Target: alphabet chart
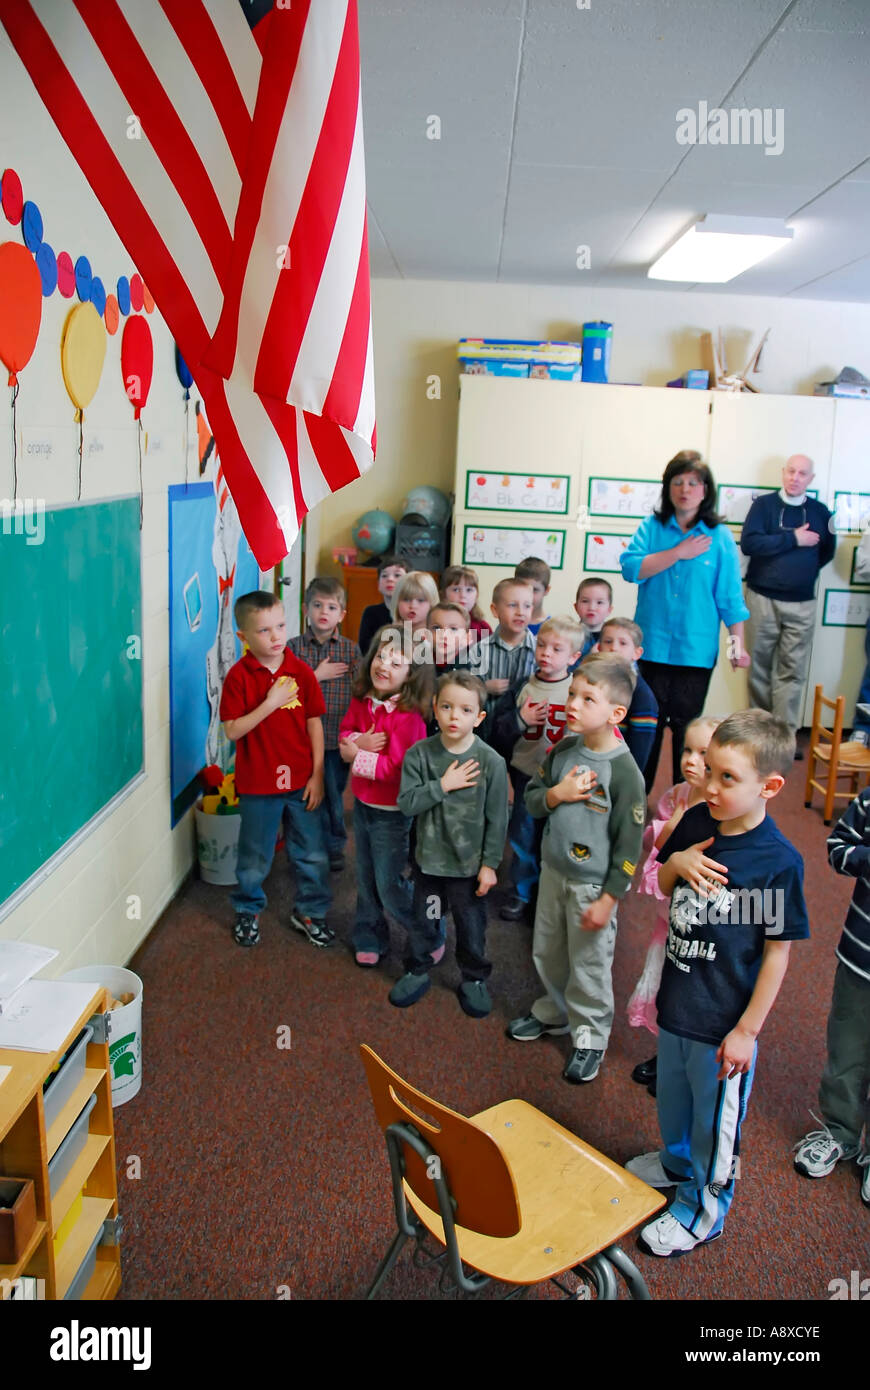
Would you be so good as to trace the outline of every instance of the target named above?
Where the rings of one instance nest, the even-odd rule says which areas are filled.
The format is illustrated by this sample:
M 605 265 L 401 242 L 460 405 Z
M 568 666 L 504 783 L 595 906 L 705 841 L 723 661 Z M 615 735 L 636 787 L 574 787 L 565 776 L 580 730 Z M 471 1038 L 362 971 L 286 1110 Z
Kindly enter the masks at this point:
M 619 556 L 627 547 L 631 538 L 631 534 L 596 533 L 588 532 L 585 538 L 584 572 L 592 573 L 609 572 L 620 573 Z
M 652 482 L 642 479 L 590 477 L 588 489 L 588 510 L 590 515 L 604 517 L 632 517 L 641 518 L 651 514 L 658 504 L 661 493 L 661 484 L 657 481 Z
M 466 488 L 465 505 L 467 509 L 523 511 L 567 515 L 570 481 L 569 476 L 487 472 L 470 470 L 466 474 Z
M 828 589 L 825 594 L 822 626 L 857 627 L 864 627 L 870 617 L 870 591 L 857 592 L 839 589 Z
M 464 528 L 462 560 L 464 564 L 507 567 L 514 567 L 529 555 L 534 555 L 544 559 L 551 569 L 557 570 L 563 567 L 565 536 L 564 530 L 549 531 L 538 528 L 500 528 L 484 525 L 479 526 L 466 524 Z

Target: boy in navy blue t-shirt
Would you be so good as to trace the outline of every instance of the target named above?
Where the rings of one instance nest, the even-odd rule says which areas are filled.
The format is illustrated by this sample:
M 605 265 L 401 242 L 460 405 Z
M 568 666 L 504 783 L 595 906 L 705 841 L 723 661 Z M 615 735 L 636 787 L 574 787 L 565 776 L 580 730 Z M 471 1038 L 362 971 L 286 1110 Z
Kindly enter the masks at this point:
M 706 801 L 687 811 L 659 853 L 659 887 L 671 896 L 669 936 L 657 1004 L 659 1035 L 657 1104 L 663 1149 L 629 1161 L 626 1167 L 653 1187 L 678 1186 L 669 1211 L 641 1231 L 640 1244 L 648 1253 L 665 1257 L 683 1254 L 719 1236 L 734 1194 L 741 1128 L 754 1076 L 758 1036 L 786 973 L 791 940 L 809 937 L 801 856 L 767 816 L 767 804 L 781 789 L 794 757 L 794 737 L 785 723 L 767 712 L 752 708 L 729 717 L 718 726 L 707 749 Z

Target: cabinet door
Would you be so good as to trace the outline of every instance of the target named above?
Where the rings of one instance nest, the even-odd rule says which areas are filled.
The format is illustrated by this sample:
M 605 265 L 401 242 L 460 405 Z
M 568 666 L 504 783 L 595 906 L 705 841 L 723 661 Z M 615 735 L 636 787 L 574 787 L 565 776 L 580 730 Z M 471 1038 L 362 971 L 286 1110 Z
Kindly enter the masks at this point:
M 710 433 L 710 392 L 681 389 L 586 385 L 577 388 L 582 414 L 582 462 L 585 504 L 590 505 L 589 481 L 597 477 L 653 482 L 659 481 L 669 460 L 681 450 L 694 449 L 707 459 Z M 630 493 L 624 493 L 625 507 L 617 506 L 617 513 L 626 516 L 637 510 Z M 634 525 L 639 524 L 640 516 L 634 515 Z
M 787 458 L 796 453 L 808 455 L 816 464 L 813 488 L 818 490 L 820 500 L 827 502 L 834 424 L 834 402 L 824 397 L 714 393 L 709 461 L 718 486 L 781 487 L 781 470 Z

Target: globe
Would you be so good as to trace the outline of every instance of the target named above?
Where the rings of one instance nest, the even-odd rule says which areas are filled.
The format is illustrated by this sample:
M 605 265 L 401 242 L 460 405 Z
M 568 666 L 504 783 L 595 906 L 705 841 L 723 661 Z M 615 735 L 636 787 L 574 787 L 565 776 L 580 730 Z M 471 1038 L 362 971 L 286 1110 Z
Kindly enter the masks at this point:
M 365 513 L 352 525 L 352 537 L 354 544 L 360 549 L 368 551 L 375 555 L 385 554 L 392 548 L 395 535 L 395 523 L 392 517 L 382 510 L 376 509 Z
M 441 527 L 445 526 L 450 515 L 451 505 L 449 498 L 437 488 L 427 485 L 420 485 L 411 490 L 402 504 L 402 516 L 404 520 L 419 518 L 422 524 Z

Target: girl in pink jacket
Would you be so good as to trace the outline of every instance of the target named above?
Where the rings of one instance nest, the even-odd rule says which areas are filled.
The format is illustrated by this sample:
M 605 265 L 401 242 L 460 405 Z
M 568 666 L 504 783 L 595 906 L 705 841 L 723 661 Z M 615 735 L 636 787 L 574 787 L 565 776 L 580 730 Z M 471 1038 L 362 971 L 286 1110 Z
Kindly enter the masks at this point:
M 412 886 L 404 876 L 409 860 L 410 819 L 399 812 L 397 803 L 404 752 L 427 734 L 423 713 L 426 702 L 428 670 L 412 664 L 413 650 L 403 642 L 402 628 L 388 626 L 381 630 L 362 663 L 353 688 L 353 697 L 340 725 L 340 756 L 351 765 L 351 787 L 354 797 L 354 828 L 358 899 L 352 942 L 357 965 L 375 967 L 390 949 L 387 911 L 407 932 L 412 922 Z

